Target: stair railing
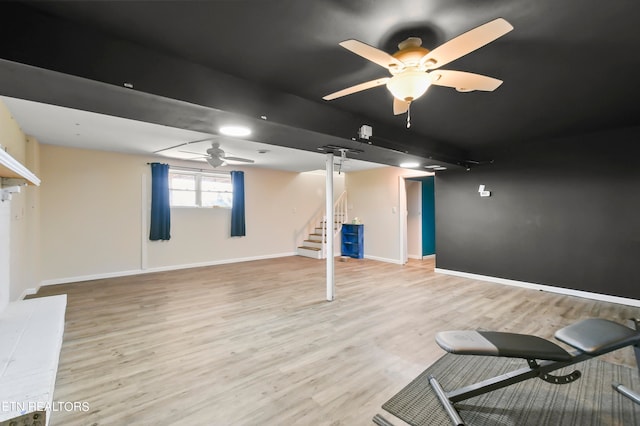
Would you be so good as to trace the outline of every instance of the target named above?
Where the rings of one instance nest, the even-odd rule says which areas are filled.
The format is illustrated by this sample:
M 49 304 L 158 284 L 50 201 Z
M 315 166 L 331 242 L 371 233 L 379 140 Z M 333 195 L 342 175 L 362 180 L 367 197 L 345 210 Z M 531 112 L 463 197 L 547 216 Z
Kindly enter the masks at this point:
M 344 190 L 334 203 L 334 219 L 335 223 L 334 228 L 334 235 L 337 235 L 341 230 L 343 224 L 348 222 L 347 196 L 347 192 Z
M 335 238 L 341 231 L 343 223 L 348 222 L 347 199 L 347 192 L 343 191 L 334 203 L 333 209 L 334 215 L 333 234 Z M 326 238 L 328 230 L 326 215 L 323 215 L 322 222 L 322 259 L 326 258 L 326 248 L 327 240 Z
M 311 219 L 299 234 L 298 238 L 302 239 L 304 235 L 307 235 L 314 232 L 318 227 L 319 222 L 322 230 L 322 240 L 321 249 L 322 258 L 326 258 L 326 246 L 328 227 L 324 208 L 319 208 L 317 212 L 313 215 Z M 334 236 L 337 236 L 340 232 L 342 228 L 342 224 L 348 222 L 347 201 L 347 192 L 343 191 L 334 203 Z

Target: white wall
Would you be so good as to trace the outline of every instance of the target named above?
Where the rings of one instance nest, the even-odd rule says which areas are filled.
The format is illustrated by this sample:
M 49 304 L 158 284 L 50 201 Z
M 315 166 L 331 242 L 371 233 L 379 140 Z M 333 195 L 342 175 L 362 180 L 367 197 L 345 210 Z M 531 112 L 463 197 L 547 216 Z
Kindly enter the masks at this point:
M 400 205 L 400 179 L 406 177 L 427 175 L 429 174 L 395 167 L 384 167 L 365 171 L 348 173 L 346 177 L 346 185 L 349 196 L 349 218 L 358 217 L 364 225 L 364 249 L 365 257 L 378 260 L 402 264 L 400 244 L 400 212 L 407 207 Z
M 21 192 L 13 195 L 11 201 L 1 202 L 0 213 L 0 311 L 10 301 L 15 301 L 36 290 L 39 284 L 40 278 L 39 258 L 37 254 L 37 244 L 39 228 L 39 188 L 30 186 L 21 188 Z M 28 137 L 24 134 L 6 106 L 0 100 L 0 145 L 15 159 L 24 165 L 37 175 L 39 174 L 39 144 L 37 140 Z
M 41 147 L 41 208 L 42 212 L 41 225 L 40 254 L 42 261 L 42 278 L 45 282 L 52 279 L 136 270 L 140 268 L 141 238 L 141 175 L 145 170 L 145 159 L 112 153 L 75 149 L 67 149 L 44 144 Z
M 0 312 L 2 312 L 9 302 L 10 284 L 10 215 L 11 213 L 10 204 L 5 202 L 0 202 Z
M 161 158 L 68 148 L 42 144 L 41 149 L 41 208 L 43 212 L 40 238 L 43 285 L 144 272 L 148 270 L 163 270 L 294 254 L 297 240 L 306 233 L 306 223 L 324 204 L 325 179 L 322 175 L 286 172 L 250 167 L 233 167 L 245 171 L 246 237 L 230 237 L 230 209 L 172 208 L 171 240 L 164 242 L 148 241 L 148 211 L 150 204 L 150 171 L 147 162 L 154 161 L 168 162 L 174 165 L 194 165 L 190 163 Z

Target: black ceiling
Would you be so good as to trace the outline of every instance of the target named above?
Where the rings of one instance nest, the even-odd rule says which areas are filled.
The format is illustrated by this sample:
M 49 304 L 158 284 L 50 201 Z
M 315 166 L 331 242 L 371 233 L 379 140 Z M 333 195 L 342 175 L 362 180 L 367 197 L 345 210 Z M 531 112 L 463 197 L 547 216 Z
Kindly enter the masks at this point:
M 323 143 L 348 145 L 362 123 L 373 125 L 372 145 L 381 146 L 366 159 L 392 163 L 397 159 L 381 152 L 405 151 L 424 160 L 430 157 L 455 164 L 491 158 L 492 153 L 506 146 L 619 127 L 640 125 L 637 103 L 640 87 L 635 81 L 640 62 L 640 33 L 637 29 L 640 3 L 624 0 L 507 0 L 329 0 L 310 2 L 295 0 L 215 1 L 63 1 L 1 3 L 0 12 L 0 94 L 9 95 L 204 131 L 222 110 L 260 123 L 260 115 L 268 116 L 261 142 L 311 149 Z M 322 96 L 351 85 L 387 75 L 386 71 L 338 46 L 339 41 L 354 38 L 391 52 L 397 42 L 409 35 L 422 37 L 425 47 L 434 48 L 455 36 L 497 17 L 504 17 L 515 29 L 498 40 L 449 64 L 446 68 L 488 75 L 505 81 L 495 92 L 459 93 L 452 89 L 434 86 L 411 106 L 411 129 L 406 129 L 406 116 L 393 116 L 391 95 L 383 88 L 377 88 L 325 103 Z M 144 107 L 150 96 L 171 105 L 161 113 Z M 123 88 L 125 82 L 134 84 L 133 91 Z

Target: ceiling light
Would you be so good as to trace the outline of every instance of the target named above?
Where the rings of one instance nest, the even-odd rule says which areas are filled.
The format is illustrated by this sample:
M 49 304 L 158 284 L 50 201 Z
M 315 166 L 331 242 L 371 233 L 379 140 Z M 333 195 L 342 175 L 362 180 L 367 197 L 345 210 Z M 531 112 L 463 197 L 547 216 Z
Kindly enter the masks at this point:
M 251 134 L 251 130 L 249 128 L 242 126 L 224 126 L 219 129 L 219 131 L 223 134 L 229 136 L 242 137 L 247 136 Z
M 415 162 L 405 162 L 400 164 L 400 167 L 405 168 L 411 168 L 418 167 L 419 165 L 419 163 Z
M 387 87 L 395 98 L 407 102 L 411 102 L 423 95 L 427 90 L 431 84 L 431 78 L 427 73 L 418 71 L 406 71 L 392 77 L 387 83 Z
M 434 169 L 442 166 L 438 165 L 428 165 L 424 167 L 426 168 L 430 168 Z

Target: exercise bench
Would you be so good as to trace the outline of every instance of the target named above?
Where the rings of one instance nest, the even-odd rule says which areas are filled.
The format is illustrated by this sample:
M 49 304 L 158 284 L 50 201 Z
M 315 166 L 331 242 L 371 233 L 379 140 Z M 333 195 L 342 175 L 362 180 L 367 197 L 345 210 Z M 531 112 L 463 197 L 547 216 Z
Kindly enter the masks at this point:
M 536 377 L 553 384 L 563 384 L 570 383 L 580 378 L 581 373 L 576 370 L 566 375 L 552 375 L 553 371 L 629 346 L 634 346 L 638 355 L 640 351 L 640 332 L 615 322 L 603 319 L 592 318 L 583 320 L 558 330 L 555 334 L 556 339 L 574 348 L 573 352 L 568 352 L 560 346 L 548 340 L 536 336 L 512 333 L 488 331 L 444 331 L 436 334 L 436 341 L 441 348 L 452 354 L 522 358 L 528 363 L 528 367 L 523 368 L 451 391 L 445 391 L 434 376 L 429 377 L 430 384 L 454 425 L 465 425 L 453 404 L 521 382 Z

